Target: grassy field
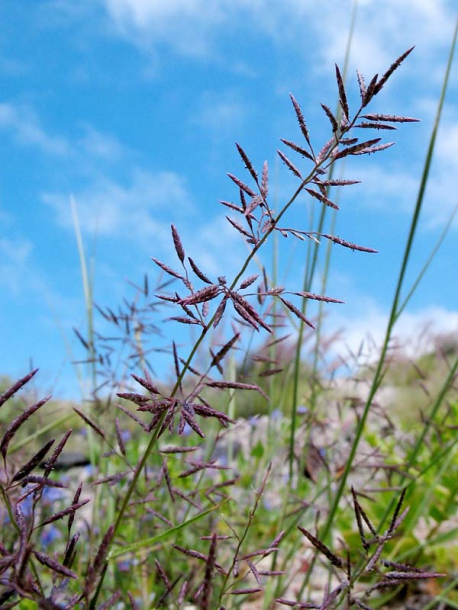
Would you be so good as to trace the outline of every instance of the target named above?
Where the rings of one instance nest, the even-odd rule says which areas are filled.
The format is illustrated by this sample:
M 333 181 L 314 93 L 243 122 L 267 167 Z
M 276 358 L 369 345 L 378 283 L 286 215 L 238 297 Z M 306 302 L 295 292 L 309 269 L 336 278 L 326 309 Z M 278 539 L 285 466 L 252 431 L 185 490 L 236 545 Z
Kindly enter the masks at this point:
M 336 195 L 338 188 L 350 188 L 354 181 L 334 179 L 334 167 L 351 156 L 376 153 L 388 146 L 381 137 L 399 123 L 406 130 L 414 118 L 370 113 L 371 102 L 398 68 L 400 79 L 411 49 L 395 60 L 382 76 L 347 84 L 336 68 L 337 111 L 322 107 L 330 123 L 329 140 L 315 152 L 298 100 L 290 99 L 298 124 L 297 142 L 283 141 L 282 163 L 297 178 L 297 189 L 282 206 L 270 207 L 268 167 L 255 168 L 243 148 L 237 145 L 246 176 L 230 176 L 237 192 L 233 202 L 222 202 L 230 222 L 250 250 L 235 278 L 212 278 L 188 257 L 176 226 L 170 230 L 177 257 L 174 269 L 155 258 L 163 277 L 152 292 L 146 280 L 134 300 L 115 311 L 93 305 L 83 246 L 79 239 L 87 309 L 87 336 L 78 335 L 87 352 L 88 401 L 79 406 L 35 397 L 27 390 L 35 371 L 15 383 L 3 380 L 0 408 L 2 462 L 0 480 L 0 606 L 6 608 L 161 608 L 213 610 L 227 608 L 458 608 L 457 432 L 457 338 L 436 338 L 428 352 L 414 359 L 392 345 L 397 325 L 418 281 L 406 287 L 405 278 L 422 204 L 448 79 L 447 71 L 406 245 L 384 341 L 375 354 L 347 355 L 344 368 L 323 368 L 321 354 L 333 346 L 321 333 L 320 322 L 308 318 L 307 301 L 334 302 L 326 294 L 326 277 L 321 295 L 310 292 L 319 257 L 329 257 L 332 246 L 371 253 L 371 249 L 323 232 L 325 214 L 337 214 Z M 304 241 L 309 250 L 303 281 L 292 293 L 278 286 L 267 262 L 256 275 L 247 271 L 252 260 L 262 260 L 263 246 L 278 233 Z M 156 331 L 154 312 L 164 306 L 173 321 L 196 329 L 196 341 L 187 354 L 171 339 L 174 380 L 166 383 L 152 377 L 147 342 Z M 282 227 L 282 218 L 304 190 L 322 205 L 322 214 L 308 231 Z M 346 87 L 359 88 L 361 105 L 353 114 L 348 106 Z M 112 330 L 106 340 L 97 331 L 97 321 Z M 275 256 L 281 256 L 281 240 L 276 241 Z

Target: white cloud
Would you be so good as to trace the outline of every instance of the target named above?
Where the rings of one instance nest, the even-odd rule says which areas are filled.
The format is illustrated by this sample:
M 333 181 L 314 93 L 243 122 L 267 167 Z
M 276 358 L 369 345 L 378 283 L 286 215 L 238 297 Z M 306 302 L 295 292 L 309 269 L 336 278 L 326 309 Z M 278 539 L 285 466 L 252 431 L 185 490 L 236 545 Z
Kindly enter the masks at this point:
M 241 127 L 249 113 L 249 108 L 247 103 L 239 99 L 236 92 L 226 90 L 219 92 L 206 91 L 202 95 L 197 113 L 193 118 L 193 122 L 213 132 L 215 137 L 236 133 Z
M 83 167 L 87 164 L 88 159 L 92 161 L 97 160 L 102 161 L 117 162 L 129 152 L 119 141 L 115 136 L 97 130 L 89 124 L 83 122 L 79 126 L 81 135 L 72 141 L 60 135 L 52 134 L 49 129 L 44 127 L 40 118 L 35 111 L 27 105 L 7 103 L 0 103 L 0 129 L 11 133 L 14 141 L 20 146 L 34 147 L 44 154 L 71 160 L 73 168 L 76 160 L 78 166 Z
M 29 283 L 24 278 L 29 275 L 27 267 L 33 247 L 30 241 L 22 239 L 6 239 L 2 238 L 0 241 L 0 274 L 2 278 L 2 285 L 3 289 L 10 292 L 15 295 Z
M 121 239 L 123 244 L 136 244 L 148 249 L 148 255 L 153 255 L 172 267 L 176 267 L 176 256 L 171 238 L 170 223 L 174 222 L 182 240 L 187 256 L 191 256 L 202 271 L 214 278 L 222 274 L 227 276 L 228 282 L 237 271 L 249 251 L 243 246 L 243 240 L 222 214 L 209 218 L 203 216 L 197 217 L 195 207 L 182 179 L 173 172 L 150 172 L 135 170 L 127 187 L 107 178 L 103 178 L 74 195 L 80 228 L 84 233 L 102 238 Z M 41 198 L 54 212 L 59 225 L 74 232 L 74 224 L 70 203 L 70 195 L 61 193 L 44 193 Z
M 349 353 L 355 355 L 360 353 L 363 360 L 367 358 L 376 358 L 385 336 L 388 320 L 388 313 L 382 310 L 375 301 L 368 297 L 359 299 L 358 305 L 350 308 L 346 305 L 343 313 L 332 312 L 325 321 L 325 333 L 329 334 L 341 331 L 338 340 L 332 344 L 331 350 L 334 355 L 338 355 L 348 361 Z M 412 311 L 404 312 L 394 328 L 391 346 L 399 346 L 405 354 L 415 356 L 433 349 L 435 340 L 441 336 L 447 337 L 458 332 L 458 311 L 451 311 L 441 307 L 434 306 Z
M 191 55 L 202 55 L 216 50 L 218 38 L 242 26 L 255 34 L 262 34 L 318 57 L 330 65 L 343 58 L 346 47 L 353 2 L 341 0 L 329 0 L 320 4 L 319 11 L 314 2 L 301 0 L 285 0 L 275 3 L 264 0 L 226 0 L 210 3 L 205 0 L 169 0 L 165 3 L 146 0 L 104 0 L 107 11 L 120 33 L 135 44 L 148 45 L 167 43 L 179 53 Z M 450 0 L 387 0 L 362 0 L 359 4 L 355 34 L 352 42 L 354 55 L 361 64 L 361 68 L 370 72 L 389 66 L 392 60 L 408 46 L 416 44 L 423 59 L 431 58 L 431 49 L 449 45 L 455 16 L 454 3 Z
M 146 240 L 154 241 L 163 239 L 166 228 L 160 219 L 163 215 L 170 216 L 169 210 L 187 212 L 192 210 L 191 200 L 181 177 L 172 172 L 160 172 L 154 173 L 136 169 L 132 174 L 130 184 L 126 186 L 107 178 L 101 178 L 84 190 L 75 193 L 80 226 L 84 231 L 104 237 L 121 237 L 127 241 Z M 73 228 L 68 194 L 56 193 L 44 193 L 42 200 L 53 208 L 57 216 L 57 220 L 60 225 L 67 228 Z
M 458 197 L 456 185 L 456 176 L 458 176 L 458 122 L 445 120 L 441 127 L 437 138 L 430 179 L 427 186 L 425 208 L 428 228 L 442 227 L 448 222 L 458 203 Z M 458 216 L 454 217 L 453 229 L 458 229 Z
M 387 69 L 395 57 L 412 45 L 417 45 L 416 52 L 425 61 L 439 47 L 447 47 L 451 41 L 455 16 L 455 8 L 450 0 L 405 0 L 401 3 L 396 0 L 363 0 L 359 5 L 357 14 L 355 32 L 352 42 L 352 56 L 362 71 L 367 71 L 368 75 Z M 342 57 L 346 47 L 349 28 L 341 25 L 349 25 L 352 3 L 334 0 L 323 4 L 322 9 L 314 17 L 310 11 L 309 16 L 321 31 L 320 42 L 320 52 L 327 61 L 334 62 L 337 58 Z
M 79 140 L 77 144 L 83 154 L 98 159 L 113 162 L 120 160 L 125 155 L 126 151 L 118 139 L 111 135 L 103 133 L 95 129 L 91 125 L 85 124 L 82 126 L 84 134 Z
M 6 130 L 12 132 L 14 138 L 19 145 L 26 146 L 33 146 L 48 154 L 59 156 L 66 155 L 69 151 L 70 145 L 64 138 L 48 134 L 44 129 L 34 111 L 24 105 L 15 105 L 7 103 L 0 103 L 0 129 Z
M 180 53 L 197 56 L 205 55 L 211 45 L 211 41 L 215 29 L 227 20 L 227 14 L 221 3 L 214 2 L 210 3 L 205 0 L 169 0 L 165 2 L 152 2 L 148 0 L 105 0 L 105 4 L 109 14 L 121 34 L 137 44 L 145 45 L 166 43 L 171 45 Z
M 426 158 L 432 120 L 430 120 L 431 126 L 423 130 L 428 139 L 421 143 L 421 151 L 414 166 L 401 157 L 384 164 L 370 164 L 352 169 L 350 177 L 355 176 L 363 180 L 364 198 L 362 203 L 364 207 L 375 207 L 388 213 L 412 213 L 419 192 L 423 169 Z M 430 170 L 422 211 L 422 223 L 428 230 L 443 227 L 448 221 L 458 202 L 456 186 L 456 177 L 458 173 L 458 122 L 444 117 L 436 140 L 433 160 Z M 458 228 L 458 216 L 454 221 L 453 228 Z
M 416 175 L 412 172 L 408 172 L 406 166 L 382 164 L 374 163 L 352 167 L 345 177 L 358 179 L 362 181 L 362 185 L 356 188 L 351 195 L 346 194 L 347 200 L 355 199 L 355 205 L 359 205 L 363 208 L 374 208 L 390 215 L 402 213 L 410 214 L 414 206 L 420 179 L 420 174 Z M 363 198 L 361 192 L 365 193 Z

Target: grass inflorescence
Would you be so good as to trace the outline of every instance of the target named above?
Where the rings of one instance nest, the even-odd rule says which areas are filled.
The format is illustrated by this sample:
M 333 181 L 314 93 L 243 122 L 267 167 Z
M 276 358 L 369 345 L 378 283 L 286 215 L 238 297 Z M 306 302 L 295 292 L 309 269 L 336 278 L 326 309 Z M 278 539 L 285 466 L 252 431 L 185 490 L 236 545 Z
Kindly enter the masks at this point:
M 333 306 L 343 303 L 337 297 L 312 292 L 310 276 L 303 286 L 280 287 L 260 263 L 265 244 L 276 235 L 300 240 L 314 252 L 326 242 L 366 254 L 376 251 L 316 227 L 290 227 L 283 224 L 288 210 L 305 196 L 333 213 L 339 210 L 334 191 L 359 181 L 332 177 L 339 160 L 386 151 L 394 142 L 383 142 L 379 134 L 392 133 L 400 123 L 413 123 L 418 119 L 371 112 L 368 107 L 410 52 L 409 48 L 383 74 L 368 81 L 357 72 L 360 104 L 352 114 L 343 76 L 336 65 L 338 111 L 321 104 L 330 125 L 330 138 L 317 149 L 297 99 L 290 95 L 301 138 L 296 143 L 282 138 L 285 149 L 277 153 L 298 184 L 284 205 L 270 206 L 268 163 L 258 172 L 243 146 L 235 145 L 248 177 L 228 176 L 237 189 L 237 201 L 222 201 L 229 222 L 249 251 L 234 278 L 214 277 L 187 253 L 178 228 L 172 225 L 171 236 L 177 260 L 175 267 L 153 258 L 162 275 L 153 292 L 147 281 L 117 310 L 94 305 L 87 289 L 88 337 L 77 331 L 91 369 L 92 396 L 86 405 L 66 406 L 67 414 L 55 422 L 55 407 L 45 398 L 23 406 L 34 371 L 5 389 L 0 398 L 2 410 L 0 496 L 0 605 L 5 608 L 161 608 L 213 610 L 227 608 L 375 608 L 417 599 L 417 608 L 458 607 L 456 563 L 449 558 L 456 551 L 457 445 L 455 436 L 458 404 L 454 388 L 458 366 L 456 345 L 437 345 L 444 365 L 438 374 L 427 360 L 408 361 L 391 349 L 392 329 L 404 306 L 397 291 L 385 343 L 376 363 L 353 363 L 351 376 L 343 384 L 316 367 L 298 357 L 318 323 L 307 314 L 306 302 L 313 300 Z M 189 353 L 173 340 L 168 351 L 173 363 L 173 382 L 156 379 L 152 365 L 150 340 L 160 333 L 155 318 L 157 310 L 171 312 L 168 319 L 198 331 Z M 401 372 L 425 394 L 416 418 L 407 422 L 396 413 L 397 381 Z M 105 327 L 114 329 L 105 338 L 95 331 L 94 313 L 98 313 Z M 82 242 L 79 238 L 82 268 L 86 269 Z M 50 419 L 36 419 L 49 408 Z

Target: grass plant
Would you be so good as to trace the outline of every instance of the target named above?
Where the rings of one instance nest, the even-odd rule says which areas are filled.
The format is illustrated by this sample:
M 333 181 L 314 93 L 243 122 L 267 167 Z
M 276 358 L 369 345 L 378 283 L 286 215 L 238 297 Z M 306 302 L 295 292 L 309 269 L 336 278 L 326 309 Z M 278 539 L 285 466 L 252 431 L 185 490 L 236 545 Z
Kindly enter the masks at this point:
M 304 347 L 315 331 L 304 304 L 309 300 L 338 305 L 339 299 L 311 291 L 320 249 L 326 242 L 367 254 L 375 251 L 324 231 L 323 213 L 339 210 L 332 189 L 347 187 L 358 181 L 333 177 L 334 166 L 354 156 L 377 154 L 393 145 L 372 134 L 393 132 L 399 123 L 413 123 L 418 119 L 370 112 L 369 105 L 413 49 L 400 55 L 382 76 L 375 75 L 367 85 L 358 71 L 360 106 L 351 114 L 343 76 L 336 66 L 338 112 L 321 105 L 332 129 L 328 141 L 316 149 L 298 101 L 290 96 L 301 139 L 298 143 L 283 139 L 279 157 L 298 184 L 290 199 L 275 209 L 270 206 L 268 164 L 258 173 L 243 147 L 236 145 L 249 179 L 228 174 L 237 189 L 238 201 L 222 201 L 229 222 L 250 250 L 234 278 L 212 277 L 187 255 L 177 227 L 170 228 L 178 263 L 173 268 L 154 258 L 162 274 L 152 297 L 147 281 L 117 310 L 93 305 L 89 286 L 85 291 L 89 322 L 87 338 L 79 334 L 90 365 L 93 401 L 75 407 L 69 430 L 40 424 L 38 434 L 36 424 L 49 399 L 27 402 L 27 389 L 35 370 L 2 391 L 0 406 L 7 414 L 1 429 L 0 514 L 0 606 L 6 608 L 157 608 L 210 610 L 236 608 L 386 608 L 409 602 L 412 608 L 457 608 L 457 537 L 456 505 L 458 492 L 456 424 L 458 405 L 455 387 L 458 359 L 456 349 L 441 350 L 443 365 L 440 382 L 420 361 L 410 363 L 409 383 L 421 382 L 425 395 L 415 426 L 405 424 L 379 396 L 400 356 L 390 349 L 394 326 L 412 293 L 403 302 L 404 276 L 417 228 L 454 48 L 454 43 L 384 342 L 375 365 L 360 366 L 345 389 L 318 368 L 320 345 L 312 346 L 311 362 L 303 362 Z M 309 248 L 303 286 L 289 289 L 279 286 L 266 268 L 257 269 L 265 244 L 276 236 L 279 256 L 283 237 L 294 238 Z M 155 378 L 148 341 L 158 336 L 157 312 L 165 307 L 171 321 L 197 329 L 198 335 L 188 354 L 172 340 L 169 351 L 175 372 L 172 384 Z M 318 225 L 307 230 L 283 224 L 292 205 L 304 205 L 304 199 L 323 206 Z M 90 457 L 90 465 L 64 469 L 63 459 L 76 436 L 76 446 Z M 117 330 L 107 338 L 97 331 L 93 311 L 97 310 L 104 325 Z M 80 260 L 89 285 L 83 245 L 79 238 Z

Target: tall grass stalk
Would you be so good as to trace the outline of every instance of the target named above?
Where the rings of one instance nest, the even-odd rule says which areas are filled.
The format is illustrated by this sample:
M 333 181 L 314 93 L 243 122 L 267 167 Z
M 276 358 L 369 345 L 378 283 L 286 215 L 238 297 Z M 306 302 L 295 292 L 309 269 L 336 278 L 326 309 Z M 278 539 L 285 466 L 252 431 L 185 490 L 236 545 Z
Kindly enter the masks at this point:
M 351 444 L 344 447 L 346 465 L 335 495 L 331 493 L 340 471 L 339 459 L 322 458 L 317 469 L 303 472 L 302 456 L 297 462 L 293 444 L 304 452 L 319 422 L 317 384 L 309 391 L 317 417 L 298 425 L 300 353 L 306 326 L 312 326 L 303 303 L 309 299 L 333 303 L 336 299 L 310 292 L 318 267 L 318 241 L 366 252 L 374 251 L 324 232 L 328 208 L 337 209 L 330 187 L 352 185 L 355 181 L 333 179 L 333 166 L 352 156 L 370 155 L 390 147 L 378 138 L 357 137 L 371 129 L 394 130 L 394 124 L 417 121 L 411 118 L 368 113 L 367 107 L 412 50 L 401 55 L 381 77 L 375 76 L 367 86 L 358 72 L 361 105 L 351 116 L 343 74 L 335 67 L 339 102 L 337 112 L 322 106 L 331 127 L 331 137 L 317 153 L 298 102 L 291 96 L 301 138 L 300 144 L 282 140 L 288 151 L 300 160 L 294 162 L 280 150 L 278 156 L 299 183 L 285 204 L 270 207 L 268 164 L 258 174 L 242 146 L 236 145 L 250 183 L 229 174 L 238 191 L 238 202 L 221 202 L 232 214 L 227 220 L 243 238 L 249 254 L 232 280 L 207 274 L 187 255 L 176 226 L 170 228 L 180 271 L 153 259 L 169 280 L 158 286 L 156 298 L 179 313 L 169 319 L 198 327 L 200 332 L 184 358 L 175 342 L 169 346 L 175 373 L 171 384 L 155 381 L 146 351 L 143 318 L 151 308 L 141 309 L 136 300 L 122 312 L 96 307 L 106 322 L 130 331 L 138 369 L 131 375 L 141 390 L 124 380 L 118 395 L 119 418 L 101 419 L 102 407 L 80 414 L 89 428 L 95 497 L 91 517 L 81 515 L 87 502 L 81 483 L 75 493 L 49 505 L 45 492 L 61 484 L 52 477 L 72 432 L 66 432 L 51 453 L 55 439 L 43 438 L 44 445 L 33 449 L 31 457 L 11 444 L 19 430 L 36 445 L 33 422 L 46 400 L 31 405 L 7 424 L 1 437 L 0 516 L 4 525 L 0 550 L 0 603 L 48 608 L 62 607 L 101 610 L 118 604 L 120 608 L 172 608 L 180 610 L 191 604 L 201 610 L 251 608 L 261 595 L 264 610 L 272 610 L 279 606 L 329 608 L 345 606 L 369 607 L 364 600 L 380 588 L 441 577 L 441 573 L 380 560 L 391 552 L 390 542 L 407 523 L 411 528 L 432 502 L 433 488 L 411 518 L 403 506 L 405 491 L 385 510 L 384 505 L 364 509 L 365 498 L 352 489 L 351 508 L 344 505 L 337 511 L 357 448 L 365 433 L 372 398 L 388 372 L 385 363 L 390 335 L 403 307 L 400 297 L 424 193 L 419 197 L 380 360 Z M 261 255 L 268 240 L 278 235 L 309 243 L 303 289 L 277 287 L 275 264 L 270 278 L 263 268 Z M 432 471 L 443 479 L 447 474 L 444 464 L 454 456 L 455 445 L 445 424 L 441 432 L 449 434 L 446 447 L 437 451 L 428 470 L 421 450 L 433 420 L 454 382 L 456 362 L 433 401 L 429 423 L 421 428 L 416 446 L 404 455 L 425 479 Z M 71 200 L 86 302 L 88 358 L 93 399 L 100 400 L 97 359 L 105 365 L 106 359 L 96 350 L 92 276 L 83 246 L 75 200 Z M 293 404 L 278 423 L 269 404 L 266 429 L 260 427 L 262 417 L 251 422 L 234 422 L 246 394 L 272 398 L 276 387 L 288 396 L 289 385 L 293 391 Z M 309 230 L 280 226 L 286 213 L 304 192 L 324 206 Z M 299 326 L 295 367 L 277 368 L 277 348 L 285 337 L 279 329 L 287 315 Z M 303 601 L 302 595 L 315 562 L 314 552 L 327 564 L 321 601 Z M 36 370 L 0 395 L 0 406 L 15 400 L 15 395 L 34 376 Z M 330 546 L 331 531 L 350 541 L 346 560 Z M 270 340 L 259 349 L 253 338 L 256 331 L 265 331 Z M 223 319 L 230 320 L 231 335 L 227 337 L 216 329 Z M 331 250 L 327 249 L 322 286 L 326 288 Z M 241 426 L 248 430 L 248 447 L 238 442 Z M 243 368 L 238 370 L 236 355 L 246 348 Z M 452 487 L 443 513 L 448 515 L 455 492 Z M 356 582 L 370 580 L 362 594 L 356 592 Z M 315 346 L 313 375 L 317 375 L 319 346 Z M 376 447 L 389 446 L 391 438 L 382 436 Z M 428 539 L 435 542 L 442 532 L 429 530 Z M 330 512 L 323 528 L 319 528 L 323 509 Z M 146 280 L 138 294 L 148 298 L 149 291 Z M 419 562 L 425 549 L 415 546 Z M 282 254 L 278 240 L 273 254 Z M 251 273 L 258 262 L 262 273 Z M 315 460 L 322 455 L 315 446 Z
M 294 363 L 294 370 L 293 393 L 291 407 L 291 426 L 289 456 L 289 485 L 294 480 L 293 471 L 294 447 L 296 443 L 296 436 L 299 400 L 299 383 L 301 371 L 303 338 L 306 325 L 304 321 L 300 320 Z M 307 251 L 307 263 L 304 269 L 303 292 L 310 292 L 316 275 L 318 262 L 321 251 L 320 243 L 309 241 Z M 316 387 L 315 379 L 318 375 L 319 349 L 321 337 L 323 303 L 319 303 L 319 310 L 316 328 L 315 347 L 312 368 L 311 382 L 312 386 L 310 398 L 307 407 L 313 415 L 315 409 Z M 358 5 L 358 0 L 354 0 L 344 59 L 344 65 L 342 73 L 343 82 L 346 82 L 353 38 L 356 24 Z M 334 234 L 337 211 L 331 210 L 326 206 L 322 206 L 316 230 L 318 235 L 324 232 L 326 218 L 331 215 L 330 233 Z M 325 262 L 321 282 L 321 294 L 326 294 L 333 242 L 328 242 L 326 246 Z M 335 116 L 339 122 L 342 117 L 342 109 L 339 101 L 336 102 Z M 303 300 L 301 310 L 303 314 L 307 315 L 307 300 Z M 335 167 L 333 164 L 329 170 L 329 180 L 333 179 Z M 328 186 L 326 190 L 328 196 L 332 187 Z
M 426 187 L 428 182 L 436 140 L 449 80 L 450 73 L 453 61 L 458 31 L 458 18 L 457 20 L 444 77 L 441 93 L 424 165 L 418 193 L 404 253 L 396 286 L 381 351 L 363 412 L 357 427 L 353 444 L 348 459 L 325 524 L 321 530 L 321 535 L 324 540 L 328 540 L 339 504 L 346 487 L 348 479 L 365 426 L 370 409 L 376 393 L 380 386 L 383 378 L 389 343 L 393 333 L 393 329 L 408 301 L 400 302 L 406 272 L 411 255 L 414 239 L 417 232 L 420 215 L 423 206 Z M 434 412 L 439 408 L 444 394 L 450 382 L 450 376 L 437 400 Z M 387 510 L 387 514 L 392 510 L 393 500 Z M 408 294 L 409 299 L 414 291 L 410 290 Z M 431 256 L 426 264 L 433 262 Z M 418 285 L 418 277 L 413 286 Z M 453 368 L 456 372 L 457 362 Z
M 86 334 L 88 347 L 88 361 L 87 366 L 90 373 L 84 377 L 90 380 L 91 386 L 88 394 L 92 397 L 97 386 L 96 358 L 94 340 L 94 299 L 93 294 L 95 253 L 91 256 L 89 266 L 84 246 L 80 226 L 76 200 L 72 194 L 70 197 L 70 204 L 77 247 L 79 257 L 82 283 L 85 306 Z M 87 387 L 82 389 L 83 400 L 87 399 L 88 393 Z
M 337 147 L 340 140 L 337 133 L 325 148 L 321 158 L 315 156 L 315 167 L 309 172 L 305 178 L 301 178 L 301 183 L 287 203 L 283 205 L 279 213 L 273 218 L 267 207 L 269 219 L 262 232 L 256 238 L 253 233 L 253 246 L 251 252 L 230 284 L 228 293 L 233 293 L 254 258 L 270 236 L 279 226 L 280 220 L 302 192 L 305 186 L 318 176 L 322 167 L 332 166 L 334 160 L 332 156 Z M 140 476 L 150 455 L 157 443 L 162 427 L 167 416 L 167 411 L 164 411 L 160 417 L 148 443 L 147 447 L 137 465 L 132 479 L 123 500 L 114 526 L 113 537 L 115 537 L 123 520 L 132 495 L 136 487 Z M 196 354 L 210 331 L 218 321 L 218 309 L 203 326 L 200 335 L 186 359 L 169 396 L 168 400 L 173 401 L 181 387 L 182 382 L 191 365 Z M 342 133 L 347 133 L 356 123 L 363 111 L 365 104 L 365 90 L 361 89 L 363 104 L 349 124 L 342 129 Z M 338 72 L 340 103 L 345 113 L 348 113 L 347 103 L 340 74 Z M 302 116 L 295 106 L 301 128 L 310 147 L 312 158 L 315 155 L 308 139 L 308 134 Z M 183 249 L 174 232 L 174 240 L 178 255 L 183 262 L 184 258 Z M 243 150 L 241 155 L 251 175 L 255 177 L 254 171 Z M 366 144 L 367 151 L 378 150 L 375 145 L 379 140 Z M 188 299 L 188 303 L 201 302 L 199 294 L 197 298 L 192 296 Z M 240 186 L 241 191 L 250 192 L 240 182 L 235 182 Z M 389 77 L 395 68 L 391 68 L 381 80 Z M 265 194 L 261 190 L 261 202 L 265 200 Z M 352 249 L 364 249 L 352 243 Z M 378 93 L 376 84 L 372 93 Z M 221 291 L 215 289 L 214 296 Z M 299 320 L 305 317 L 298 314 Z M 336 127 L 339 121 L 334 119 Z M 397 66 L 404 57 L 398 60 Z M 292 168 L 290 163 L 289 168 L 295 173 Z M 370 94 L 368 90 L 367 100 Z M 181 299 L 175 299 L 179 303 Z M 228 383 L 225 387 L 231 387 Z M 207 298 L 203 298 L 204 303 Z

